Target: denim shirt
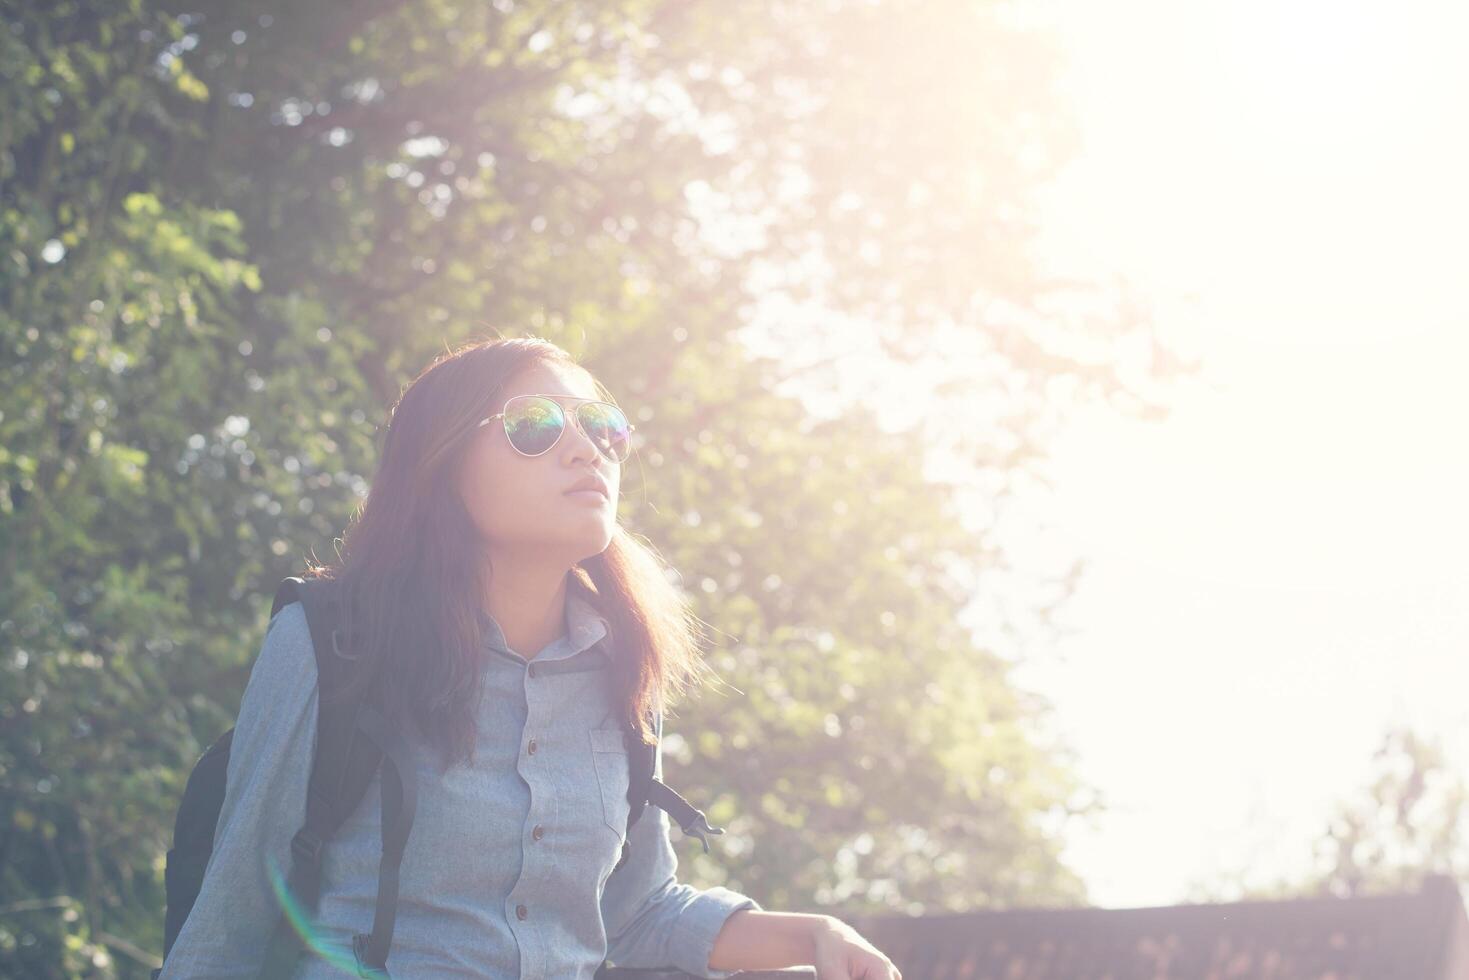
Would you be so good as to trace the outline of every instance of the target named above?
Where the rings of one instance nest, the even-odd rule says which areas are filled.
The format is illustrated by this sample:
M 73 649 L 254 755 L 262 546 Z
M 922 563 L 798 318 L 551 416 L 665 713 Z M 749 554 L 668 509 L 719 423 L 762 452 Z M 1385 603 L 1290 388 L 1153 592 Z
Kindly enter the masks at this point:
M 421 737 L 410 736 L 418 783 L 417 814 L 402 861 L 397 920 L 386 966 L 395 978 L 475 977 L 532 980 L 590 980 L 605 958 L 618 967 L 675 968 L 703 978 L 731 977 L 707 966 L 715 937 L 733 911 L 762 908 L 754 899 L 717 885 L 703 891 L 677 881 L 668 814 L 649 804 L 632 830 L 627 863 L 612 876 L 626 830 L 629 761 L 612 694 L 606 623 L 587 599 L 568 589 L 565 633 L 528 661 L 509 650 L 499 625 L 484 613 L 485 690 L 477 715 L 476 761 L 440 772 L 436 754 Z M 289 871 L 290 840 L 303 822 L 318 711 L 316 667 L 303 607 L 292 602 L 273 617 L 242 698 L 228 764 L 226 790 L 201 891 L 167 959 L 159 980 L 255 977 L 280 911 L 269 874 Z M 295 980 L 323 980 L 356 974 L 352 935 L 371 932 L 381 854 L 379 777 L 374 777 L 363 800 L 324 851 L 320 898 L 313 929 L 322 951 L 304 953 Z

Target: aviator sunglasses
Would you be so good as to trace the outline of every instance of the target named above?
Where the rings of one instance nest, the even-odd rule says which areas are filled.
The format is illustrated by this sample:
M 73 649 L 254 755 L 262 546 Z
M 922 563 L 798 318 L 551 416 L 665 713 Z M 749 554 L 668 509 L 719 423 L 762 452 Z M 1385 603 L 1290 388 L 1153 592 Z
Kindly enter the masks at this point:
M 567 412 L 558 402 L 546 395 L 517 395 L 506 401 L 503 411 L 478 421 L 477 428 L 501 418 L 507 439 L 513 448 L 522 455 L 532 457 L 544 454 L 556 445 L 567 425 Z M 573 412 L 577 424 L 602 454 L 611 461 L 621 464 L 631 452 L 631 433 L 635 428 L 620 409 L 610 403 L 593 400 L 581 400 Z

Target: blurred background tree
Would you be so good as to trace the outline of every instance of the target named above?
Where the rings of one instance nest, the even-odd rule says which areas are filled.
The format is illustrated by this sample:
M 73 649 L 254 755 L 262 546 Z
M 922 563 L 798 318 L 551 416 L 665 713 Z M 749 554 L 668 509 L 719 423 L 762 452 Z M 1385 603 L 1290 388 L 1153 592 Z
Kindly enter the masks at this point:
M 996 505 L 1015 476 L 1044 456 L 1045 423 L 1065 394 L 1159 412 L 1153 384 L 1178 370 L 1124 294 L 1041 276 L 1027 254 L 1026 199 L 1064 158 L 1072 136 L 1049 85 L 1054 52 L 1005 5 L 958 2 L 676 4 L 413 0 L 344 4 L 62 0 L 0 7 L 0 881 L 0 968 L 8 977 L 144 976 L 162 948 L 163 861 L 183 780 L 203 747 L 232 722 L 278 579 L 330 550 L 367 487 L 387 409 L 407 380 L 445 346 L 498 332 L 541 335 L 565 345 L 618 394 L 645 436 L 625 470 L 622 520 L 666 555 L 710 628 L 710 659 L 729 687 L 686 702 L 669 722 L 668 778 L 730 830 L 713 856 L 680 847 L 685 880 L 744 888 L 771 908 L 917 911 L 1085 899 L 1080 881 L 1057 859 L 1066 824 L 1099 804 L 1071 775 L 1067 751 L 1039 736 L 1047 705 L 1009 680 L 1011 663 L 960 625 L 981 573 L 1008 563 L 993 525 L 966 519 L 956 502 L 966 488 Z M 852 384 L 862 337 L 873 337 L 880 370 L 923 379 L 899 400 Z M 1119 341 L 1142 343 L 1142 371 L 1116 362 Z
M 1469 886 L 1469 783 L 1448 763 L 1442 745 L 1405 724 L 1389 729 L 1373 754 L 1367 783 L 1335 804 L 1335 812 L 1311 848 L 1311 860 L 1308 872 L 1257 883 L 1240 874 L 1196 883 L 1191 890 L 1194 901 L 1223 901 L 1337 897 L 1342 898 L 1417 892 L 1428 875 L 1446 875 L 1456 880 L 1462 893 Z
M 1462 776 L 1447 765 L 1441 745 L 1405 726 L 1388 731 L 1373 757 L 1371 783 L 1355 797 L 1344 800 L 1314 849 L 1316 870 L 1309 883 L 1311 893 L 1344 897 L 1418 890 L 1426 874 L 1446 874 L 1469 883 L 1469 856 L 1465 849 L 1465 820 L 1469 791 Z

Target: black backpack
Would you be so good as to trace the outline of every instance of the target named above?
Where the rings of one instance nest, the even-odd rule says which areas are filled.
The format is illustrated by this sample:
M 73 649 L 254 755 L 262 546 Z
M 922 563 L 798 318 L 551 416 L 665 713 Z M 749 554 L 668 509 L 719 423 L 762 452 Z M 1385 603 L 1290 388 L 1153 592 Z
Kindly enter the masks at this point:
M 354 661 L 344 648 L 334 581 L 291 577 L 280 582 L 271 610 L 271 618 L 292 601 L 303 603 L 317 663 L 319 708 L 316 749 L 309 782 L 305 822 L 292 840 L 288 888 L 306 912 L 315 913 L 319 897 L 322 850 L 363 798 L 374 774 L 381 770 L 383 849 L 372 933 L 353 936 L 360 975 L 387 978 L 386 961 L 394 927 L 400 864 L 416 812 L 416 788 L 403 737 L 373 704 L 362 698 L 327 703 L 321 695 L 342 688 Z M 166 857 L 165 959 L 175 942 L 201 888 L 224 795 L 233 728 L 210 745 L 193 767 L 177 812 L 172 846 Z M 655 777 L 661 733 L 661 713 L 652 718 L 659 745 L 644 745 L 628 725 L 624 733 L 630 756 L 629 816 L 622 851 L 613 873 L 623 866 L 628 856 L 628 835 L 649 802 L 666 811 L 686 835 L 697 836 L 708 854 L 708 834 L 723 834 L 724 829 L 710 827 L 704 814 Z M 284 913 L 276 922 L 259 978 L 273 980 L 290 976 L 304 947 Z M 161 967 L 150 974 L 156 980 Z

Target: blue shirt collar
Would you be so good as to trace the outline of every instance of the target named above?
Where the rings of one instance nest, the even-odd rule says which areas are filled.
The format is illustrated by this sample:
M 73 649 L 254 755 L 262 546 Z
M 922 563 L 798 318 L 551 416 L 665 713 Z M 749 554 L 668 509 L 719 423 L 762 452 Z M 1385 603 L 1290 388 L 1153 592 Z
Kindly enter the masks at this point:
M 608 624 L 606 619 L 577 587 L 568 586 L 563 634 L 531 658 L 537 663 L 570 658 L 593 647 L 608 634 Z M 482 634 L 482 641 L 486 649 L 493 650 L 514 658 L 518 661 L 523 657 L 509 649 L 501 627 L 489 613 L 481 608 L 478 613 Z

